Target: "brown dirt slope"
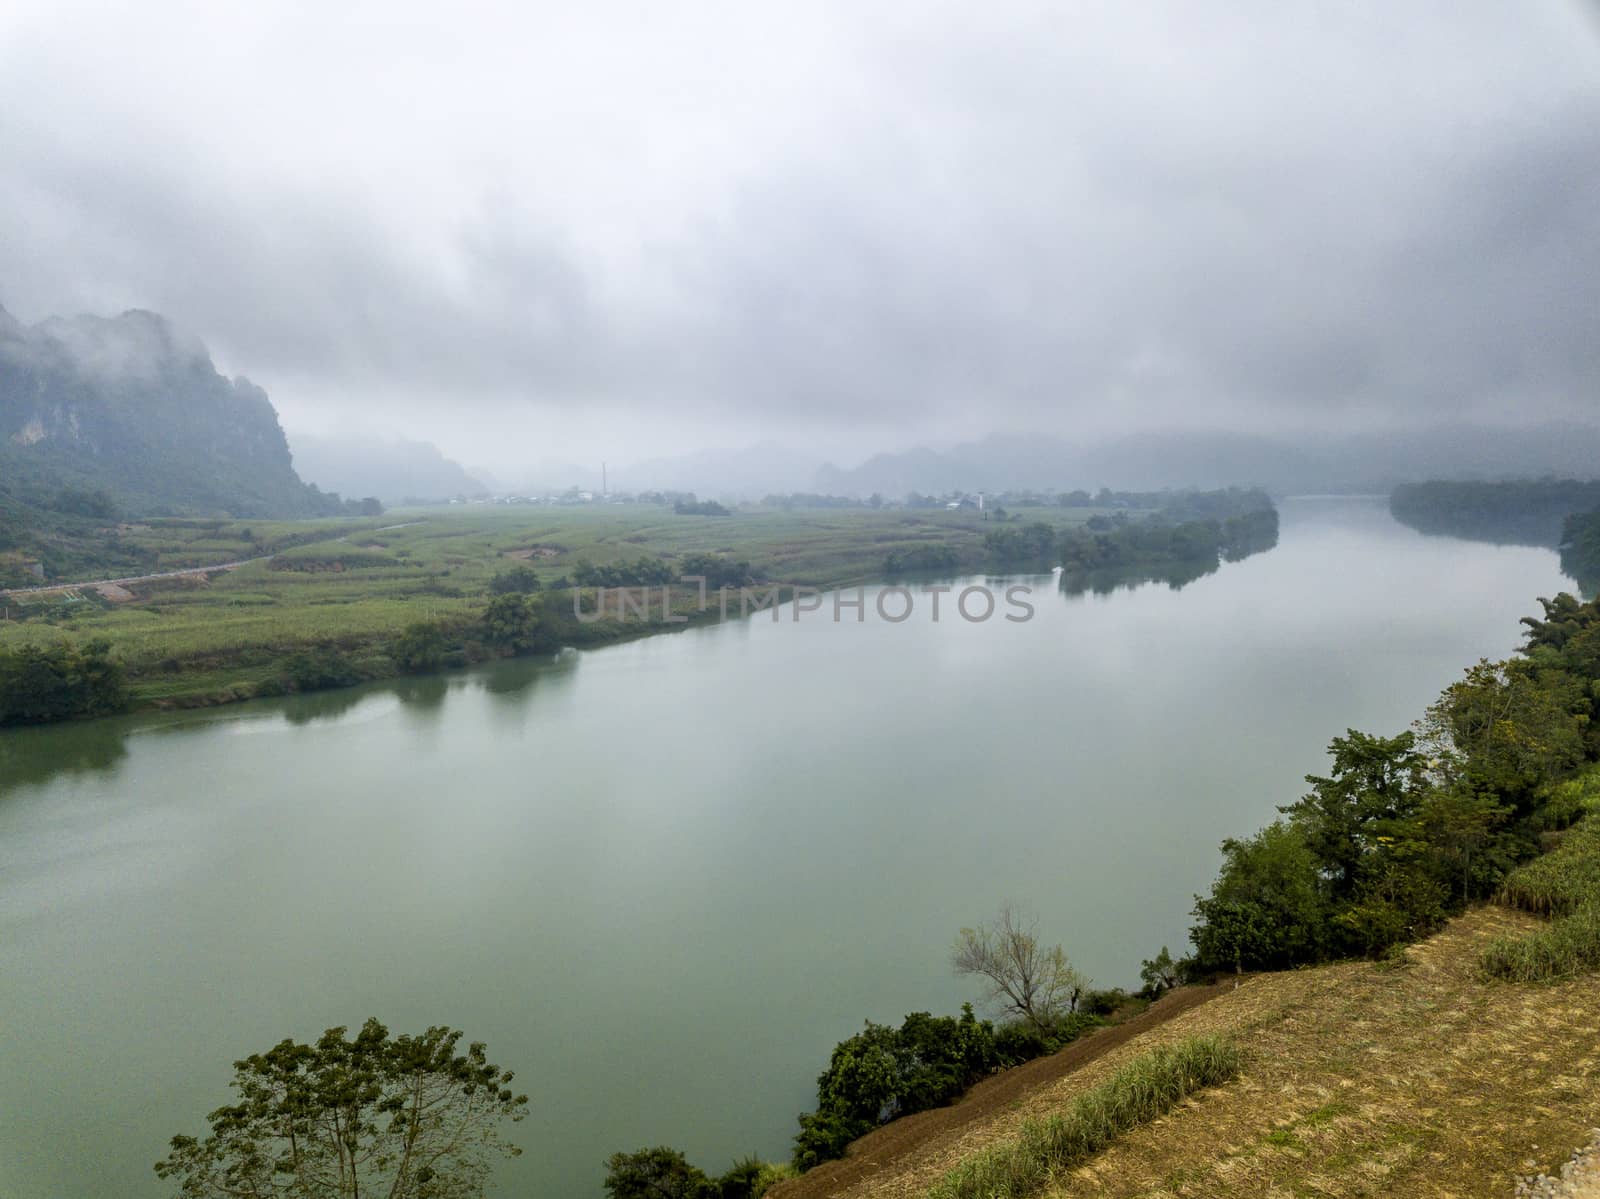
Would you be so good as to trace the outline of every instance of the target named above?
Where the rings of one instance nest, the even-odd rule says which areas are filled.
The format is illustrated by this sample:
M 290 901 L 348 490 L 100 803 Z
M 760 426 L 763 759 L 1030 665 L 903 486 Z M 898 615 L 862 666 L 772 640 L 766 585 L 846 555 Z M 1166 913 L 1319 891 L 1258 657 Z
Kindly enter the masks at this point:
M 1227 983 L 1217 986 L 1184 988 L 1169 994 L 1135 1017 L 1085 1036 L 1055 1054 L 1023 1064 L 977 1083 L 954 1105 L 913 1114 L 882 1127 L 853 1143 L 845 1159 L 826 1163 L 767 1192 L 768 1199 L 819 1199 L 843 1193 L 870 1194 L 873 1178 L 895 1174 L 910 1155 L 922 1153 L 930 1144 L 953 1138 L 972 1125 L 982 1123 L 1016 1106 L 1033 1092 L 1065 1076 L 1156 1025 L 1233 988 Z
M 1461 918 L 1394 964 L 1352 963 L 1252 978 L 1215 998 L 1131 1033 L 1087 1060 L 1017 1089 L 973 1118 L 930 1122 L 927 1135 L 901 1147 L 884 1168 L 837 1175 L 835 1184 L 807 1195 L 916 1197 L 963 1156 L 1014 1136 L 1023 1120 L 1046 1115 L 1152 1046 L 1199 1034 L 1230 1034 L 1247 1050 L 1247 1067 L 1241 1079 L 1193 1098 L 1162 1119 L 1133 1132 L 1086 1166 L 1056 1179 L 1055 1199 L 1190 1199 L 1392 1196 L 1510 1197 L 1518 1176 L 1555 1168 L 1600 1125 L 1600 982 L 1590 978 L 1552 985 L 1522 986 L 1480 981 L 1472 973 L 1478 947 L 1497 933 L 1534 926 L 1531 917 L 1487 908 Z M 803 1194 L 787 1187 L 770 1193 L 781 1199 Z

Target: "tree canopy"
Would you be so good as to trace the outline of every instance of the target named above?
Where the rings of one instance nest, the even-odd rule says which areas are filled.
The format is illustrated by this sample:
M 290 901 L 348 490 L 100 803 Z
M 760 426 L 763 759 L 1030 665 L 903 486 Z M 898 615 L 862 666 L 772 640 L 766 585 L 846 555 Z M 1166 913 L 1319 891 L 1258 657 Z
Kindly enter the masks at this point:
M 344 1026 L 329 1029 L 314 1045 L 285 1040 L 269 1050 L 234 1063 L 237 1101 L 212 1111 L 206 1137 L 174 1136 L 170 1154 L 154 1167 L 160 1178 L 177 1181 L 183 1199 L 241 1196 L 251 1199 L 356 1199 L 381 1195 L 389 1199 L 465 1199 L 481 1195 L 494 1159 L 521 1153 L 504 1135 L 504 1125 L 524 1118 L 528 1097 L 512 1091 L 513 1072 L 488 1062 L 482 1042 L 456 1052 L 463 1033 L 436 1026 L 417 1036 L 393 1036 L 377 1019 L 369 1019 L 352 1039 Z

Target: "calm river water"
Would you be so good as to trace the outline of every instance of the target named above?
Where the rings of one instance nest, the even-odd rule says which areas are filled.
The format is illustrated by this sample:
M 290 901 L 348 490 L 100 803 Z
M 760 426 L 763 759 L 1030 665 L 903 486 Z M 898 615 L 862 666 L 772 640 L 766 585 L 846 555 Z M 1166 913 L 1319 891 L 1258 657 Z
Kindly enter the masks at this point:
M 1379 501 L 1289 500 L 1279 547 L 1190 584 L 1070 598 L 1036 577 L 1031 622 L 930 620 L 924 605 L 905 623 L 750 618 L 589 652 L 329 695 L 0 735 L 0 1193 L 13 1199 L 166 1195 L 150 1169 L 173 1132 L 201 1132 L 205 1113 L 226 1100 L 233 1058 L 376 1014 L 397 1031 L 446 1022 L 485 1042 L 533 1096 L 522 1158 L 498 1170 L 504 1195 L 598 1196 L 607 1153 L 667 1142 L 715 1171 L 745 1152 L 781 1158 L 831 1046 L 867 1019 L 896 1021 L 909 1010 L 954 1011 L 973 991 L 947 969 L 951 938 L 1010 899 L 1038 912 L 1045 932 L 1103 985 L 1134 983 L 1141 957 L 1184 946 L 1191 897 L 1213 877 L 1220 838 L 1253 831 L 1299 795 L 1330 737 L 1349 727 L 1399 732 L 1473 659 L 1509 653 L 1536 596 L 1571 588 L 1550 551 L 1424 538 L 1395 524 Z

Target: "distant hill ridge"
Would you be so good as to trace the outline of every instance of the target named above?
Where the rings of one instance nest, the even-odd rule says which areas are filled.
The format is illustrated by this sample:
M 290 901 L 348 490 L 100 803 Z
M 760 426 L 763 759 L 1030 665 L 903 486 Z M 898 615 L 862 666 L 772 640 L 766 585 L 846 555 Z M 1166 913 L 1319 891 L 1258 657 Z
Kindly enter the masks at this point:
M 301 477 L 328 490 L 351 496 L 374 496 L 387 504 L 423 503 L 487 494 L 491 488 L 429 442 L 390 437 L 319 436 L 296 432 L 290 442 L 295 468 Z
M 1600 425 L 1554 422 L 1515 429 L 1457 424 L 1384 432 L 1281 436 L 1217 430 L 1138 432 L 1114 437 L 1071 440 L 1043 435 L 994 435 L 943 450 L 924 448 L 875 455 L 852 469 L 827 464 L 817 471 L 812 489 L 828 494 L 901 496 L 911 491 L 938 494 L 959 490 L 1068 489 L 1259 486 L 1278 493 L 1337 492 L 1387 493 L 1398 484 L 1440 478 L 1493 479 L 1540 477 L 1549 474 L 1591 479 L 1600 473 Z
M 302 482 L 294 470 L 285 436 L 266 392 L 243 377 L 229 379 L 217 371 L 203 343 L 151 311 L 131 310 L 111 319 L 96 316 L 54 317 L 27 327 L 0 308 L 0 491 L 16 502 L 46 506 L 64 489 L 106 493 L 124 515 L 226 514 L 244 517 L 299 517 L 342 511 L 340 500 Z

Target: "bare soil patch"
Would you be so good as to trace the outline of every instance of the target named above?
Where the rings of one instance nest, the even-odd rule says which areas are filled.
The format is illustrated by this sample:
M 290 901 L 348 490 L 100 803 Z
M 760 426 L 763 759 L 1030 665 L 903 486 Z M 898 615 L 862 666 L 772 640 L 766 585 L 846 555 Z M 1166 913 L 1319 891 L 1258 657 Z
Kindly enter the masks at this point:
M 1143 1012 L 1120 1023 L 1091 1032 L 1052 1055 L 1006 1070 L 974 1085 L 956 1104 L 910 1115 L 881 1127 L 852 1143 L 845 1158 L 816 1167 L 799 1178 L 779 1185 L 767 1193 L 773 1199 L 815 1199 L 847 1193 L 871 1194 L 873 1179 L 893 1174 L 907 1158 L 1019 1104 L 1030 1093 L 1068 1075 L 1142 1033 L 1234 988 L 1231 980 L 1214 986 L 1181 988 L 1162 997 Z
M 1493 936 L 1536 926 L 1534 917 L 1487 907 L 1468 914 L 1392 963 L 1354 962 L 1247 978 L 1236 991 L 1225 985 L 1181 1011 L 1151 1009 L 1152 1022 L 1105 1030 L 1056 1056 L 987 1081 L 956 1106 L 886 1127 L 857 1143 L 848 1159 L 770 1192 L 778 1196 L 918 1196 L 964 1156 L 1016 1135 L 1025 1119 L 1046 1117 L 1138 1054 L 1186 1036 L 1232 1035 L 1247 1052 L 1245 1073 L 1237 1081 L 1199 1094 L 1159 1120 L 1135 1130 L 1087 1165 L 1054 1180 L 1051 1199 L 1280 1199 L 1400 1196 L 1511 1199 L 1519 1179 L 1548 1169 L 1588 1142 L 1600 1118 L 1600 984 L 1592 976 L 1554 984 L 1522 985 L 1483 980 L 1475 974 L 1476 953 Z

